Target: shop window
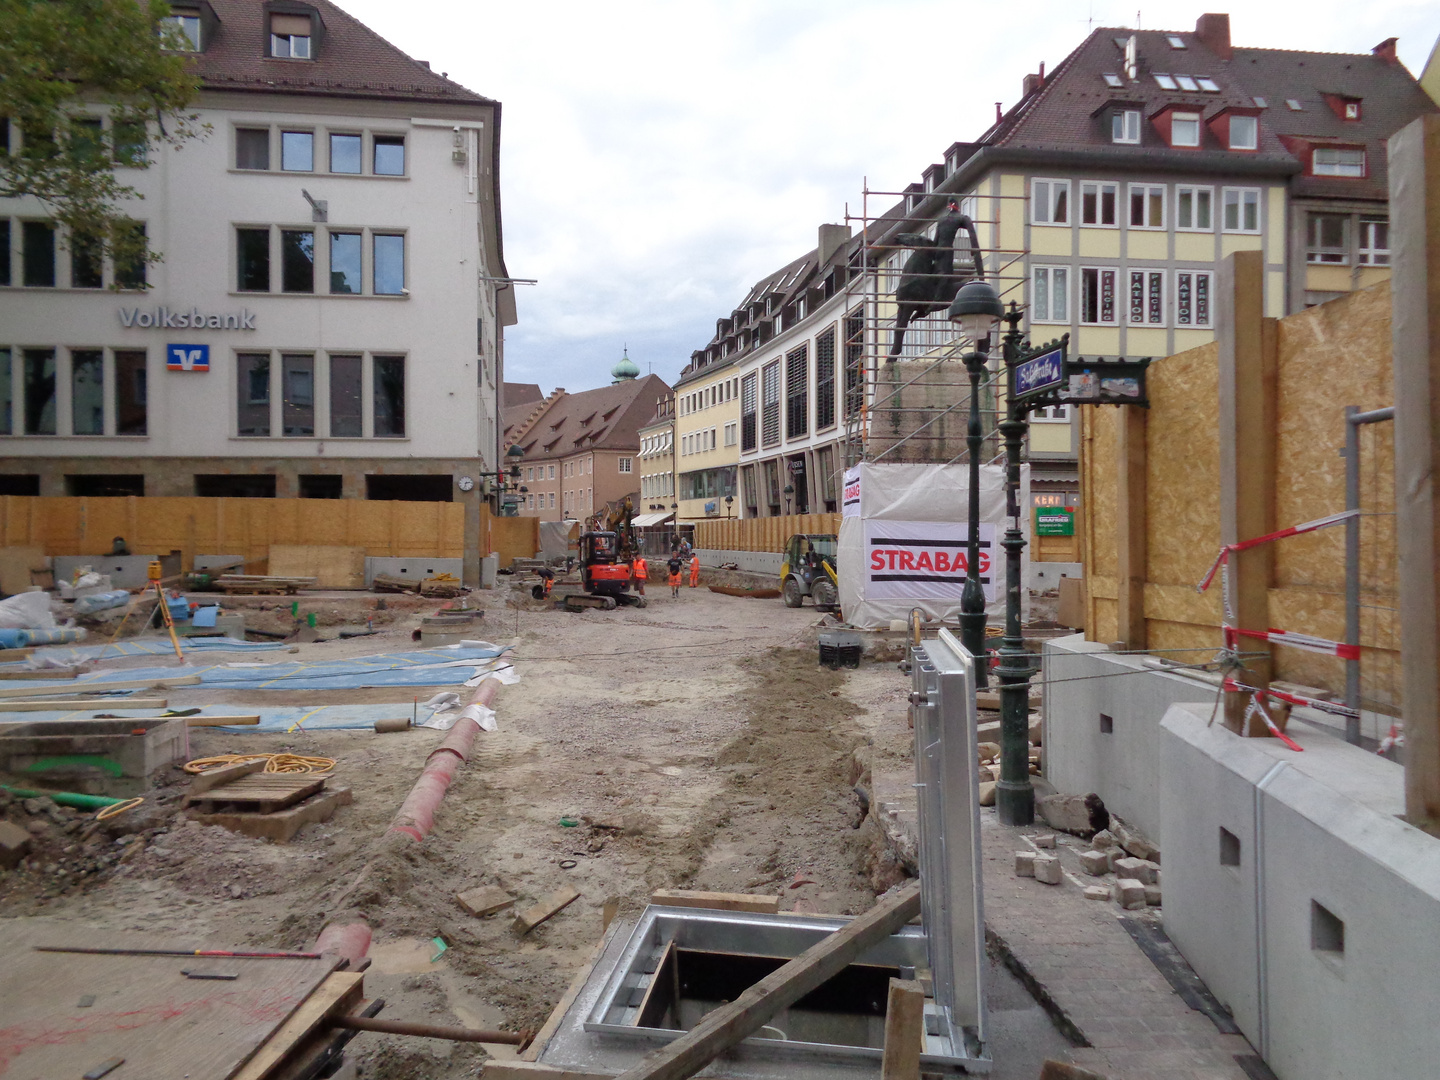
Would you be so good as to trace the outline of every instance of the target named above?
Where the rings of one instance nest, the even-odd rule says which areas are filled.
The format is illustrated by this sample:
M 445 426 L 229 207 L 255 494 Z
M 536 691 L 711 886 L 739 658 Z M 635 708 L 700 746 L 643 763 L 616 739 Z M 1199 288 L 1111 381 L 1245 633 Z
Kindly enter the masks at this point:
M 329 359 L 330 438 L 357 438 L 363 436 L 362 406 L 363 362 L 360 355 L 332 355 Z
M 0 474 L 0 495 L 25 496 L 35 497 L 40 495 L 40 478 L 38 474 Z
M 116 434 L 123 436 L 144 436 L 148 434 L 148 376 L 147 353 L 143 350 L 117 350 L 114 354 L 114 410 Z
M 343 495 L 343 476 L 328 474 L 302 474 L 298 476 L 299 497 L 309 499 L 341 499 Z
M 296 437 L 306 437 L 315 435 L 314 382 L 314 356 L 286 354 L 282 356 L 282 431 L 285 436 Z
M 66 494 L 73 497 L 141 497 L 145 494 L 145 474 L 71 474 L 65 476 Z
M 1213 274 L 1208 271 L 1182 270 L 1175 273 L 1175 324 L 1177 328 L 1188 328 L 1211 329 L 1211 308 L 1213 292 Z
M 275 498 L 277 493 L 277 479 L 274 473 L 260 474 L 198 474 L 194 475 L 195 493 L 198 497 L 220 498 Z
M 237 433 L 241 436 L 269 436 L 271 432 L 270 409 L 270 378 L 271 360 L 268 354 L 242 354 L 237 356 Z
M 1128 321 L 1131 326 L 1165 326 L 1165 273 L 1157 270 L 1130 270 L 1129 275 L 1129 298 Z

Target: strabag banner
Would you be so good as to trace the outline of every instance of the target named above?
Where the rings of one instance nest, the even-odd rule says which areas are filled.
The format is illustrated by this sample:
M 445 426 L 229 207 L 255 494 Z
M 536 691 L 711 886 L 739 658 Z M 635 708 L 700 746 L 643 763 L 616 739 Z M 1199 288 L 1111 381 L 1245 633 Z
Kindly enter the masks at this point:
M 843 475 L 842 518 L 860 517 L 861 493 L 860 467 L 856 466 L 846 470 Z
M 864 522 L 866 562 L 864 597 L 868 600 L 960 601 L 968 572 L 968 522 L 898 521 L 871 519 Z M 979 527 L 979 572 L 987 604 L 995 601 L 995 587 L 993 570 L 996 528 L 992 523 L 982 522 Z

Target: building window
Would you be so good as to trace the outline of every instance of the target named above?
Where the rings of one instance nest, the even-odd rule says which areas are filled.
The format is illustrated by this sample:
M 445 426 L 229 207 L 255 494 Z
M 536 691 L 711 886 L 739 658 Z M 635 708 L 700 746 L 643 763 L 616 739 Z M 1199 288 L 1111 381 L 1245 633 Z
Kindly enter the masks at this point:
M 405 358 L 398 356 L 377 357 L 373 358 L 373 432 L 375 437 L 404 437 L 406 433 L 405 418 Z
M 24 359 L 23 380 L 24 427 L 23 433 L 29 435 L 56 435 L 57 394 L 56 389 L 57 372 L 55 349 L 24 349 L 23 354 Z
M 102 121 L 97 117 L 73 117 L 70 123 L 69 140 L 71 151 L 76 158 L 82 160 L 93 172 L 105 164 L 105 153 Z
M 362 173 L 362 136 L 358 134 L 330 133 L 329 138 L 329 168 L 332 173 L 357 174 Z
M 315 435 L 314 382 L 314 356 L 284 354 L 281 359 L 282 371 L 282 431 L 285 436 L 298 437 L 309 437 Z
M 237 357 L 238 382 L 237 387 L 237 433 L 241 436 L 269 436 L 271 432 L 270 411 L 270 375 L 271 361 L 268 354 L 242 354 Z
M 1309 214 L 1307 225 L 1307 262 L 1314 264 L 1349 265 L 1348 229 L 1349 219 L 1345 214 Z
M 0 217 L 0 286 L 10 286 L 12 282 L 11 250 L 12 246 L 11 222 L 9 218 Z M 6 388 L 0 385 L 0 393 L 6 392 Z
M 100 245 L 94 237 L 73 233 L 70 239 L 71 274 L 70 283 L 72 288 L 102 288 L 104 284 L 102 261 L 100 255 Z M 8 246 L 4 254 L 8 255 Z
M 98 349 L 71 350 L 72 431 L 75 436 L 104 435 L 104 362 L 103 351 Z
M 55 252 L 55 230 L 53 225 L 46 221 L 23 221 L 22 226 L 22 284 L 31 287 L 53 287 L 55 283 L 56 257 Z
M 201 21 L 198 14 L 186 11 L 179 11 L 169 16 L 165 21 L 178 33 L 172 34 L 170 44 L 181 51 L 201 52 Z
M 777 445 L 780 440 L 781 398 L 782 373 L 780 361 L 777 359 L 765 365 L 761 372 L 761 443 L 765 446 Z
M 374 292 L 378 295 L 399 295 L 405 293 L 405 236 L 392 234 L 374 234 L 373 239 L 373 258 Z
M 147 353 L 142 350 L 124 350 L 114 352 L 114 410 L 116 435 L 125 436 L 144 436 L 148 434 L 148 393 L 147 380 L 148 376 Z
M 1103 73 L 1102 78 L 1108 88 L 1115 89 L 1123 88 L 1124 82 L 1117 73 Z
M 139 168 L 148 166 L 148 135 L 145 123 L 141 121 L 123 122 L 114 123 L 112 130 L 112 140 L 113 156 L 117 165 Z
M 1118 185 L 1114 183 L 1081 182 L 1082 212 L 1081 224 L 1085 226 L 1104 227 L 1118 227 L 1117 215 Z
M 305 15 L 272 13 L 270 17 L 270 55 L 275 58 L 312 59 L 311 37 L 313 28 L 310 17 Z
M 362 405 L 363 361 L 360 355 L 332 355 L 329 359 L 329 421 L 331 438 L 358 438 L 363 436 Z
M 548 467 L 548 479 L 553 481 L 556 477 L 556 468 L 554 464 L 550 464 Z
M 125 289 L 143 289 L 146 284 L 146 227 L 143 223 L 129 222 L 122 227 L 138 246 L 137 252 L 126 258 L 116 258 L 114 266 L 115 283 L 117 287 Z
M 809 366 L 808 343 L 788 352 L 786 358 L 786 434 L 789 440 L 808 434 L 809 390 Z
M 1174 91 L 1178 89 L 1176 81 L 1170 74 L 1160 73 L 1155 73 L 1154 78 L 1157 84 L 1164 90 Z
M 1130 184 L 1128 189 L 1129 197 L 1129 227 L 1136 229 L 1163 229 L 1165 225 L 1165 212 L 1166 188 L 1162 185 Z
M 1290 98 L 1292 99 L 1285 99 L 1286 106 L 1292 111 L 1298 112 L 1303 110 L 1303 104 L 1297 99 Z
M 266 128 L 237 128 L 235 132 L 236 146 L 236 168 L 243 170 L 268 170 L 270 166 L 270 131 Z
M 1366 174 L 1366 159 L 1364 149 L 1350 148 L 1318 147 L 1313 150 L 1312 159 L 1312 174 L 1317 175 L 1363 178 Z
M 548 496 L 548 508 L 553 509 L 555 508 L 555 502 L 556 496 L 554 492 L 550 492 Z
M 622 474 L 628 474 L 632 472 L 632 458 L 628 457 L 620 457 L 618 460 L 618 471 Z
M 1213 232 L 1212 206 L 1213 189 L 1206 187 L 1198 187 L 1179 185 L 1177 189 L 1175 226 L 1178 231 L 1190 231 Z
M 1390 252 L 1388 240 L 1388 220 L 1380 218 L 1361 218 L 1359 225 L 1358 263 L 1362 265 L 1384 266 L 1390 264 Z
M 1081 268 L 1080 273 L 1081 294 L 1079 319 L 1082 324 L 1101 325 L 1115 325 L 1118 321 L 1116 296 L 1118 271 L 1113 268 Z
M 13 405 L 13 352 L 7 348 L 0 348 L 0 435 L 14 435 Z
M 1031 197 L 1032 213 L 1032 224 L 1063 225 L 1069 223 L 1068 209 L 1069 181 L 1034 179 L 1032 183 Z
M 815 338 L 816 365 L 815 408 L 817 431 L 823 431 L 836 423 L 835 382 L 836 331 L 833 325 Z M 732 444 L 729 438 L 727 425 L 727 446 Z
M 282 280 L 282 291 L 289 293 L 314 293 L 314 230 L 295 230 L 281 229 Z
M 1068 292 L 1069 269 L 1065 267 L 1033 267 L 1032 276 L 1031 322 L 1069 323 Z
M 283 171 L 313 171 L 314 163 L 314 133 L 309 131 L 281 131 L 281 167 Z
M 754 371 L 743 377 L 741 384 L 741 450 L 747 452 L 755 450 L 758 445 L 758 417 L 757 408 L 758 400 L 757 389 L 758 375 Z
M 1128 321 L 1131 326 L 1163 326 L 1165 322 L 1164 313 L 1164 291 L 1165 273 L 1157 270 L 1131 270 L 1129 274 L 1129 306 Z
M 237 233 L 237 291 L 268 292 L 270 288 L 270 230 L 266 228 L 238 228 Z
M 333 233 L 329 234 L 330 246 L 329 272 L 330 278 L 330 293 L 335 294 L 359 294 L 362 290 L 362 238 L 360 233 Z
M 866 369 L 864 357 L 864 321 L 860 308 L 852 310 L 846 317 L 845 336 L 844 416 L 849 418 L 859 413 L 863 407 L 866 378 Z
M 1232 115 L 1229 119 L 1229 148 L 1235 150 L 1255 150 L 1258 146 L 1258 121 L 1256 117 L 1241 115 Z
M 1260 229 L 1260 190 L 1251 188 L 1224 188 L 1223 193 L 1222 231 L 1229 233 L 1258 233 Z
M 377 175 L 401 176 L 405 174 L 405 136 L 391 135 L 376 135 L 373 139 L 373 172 Z
M 724 446 L 728 448 L 736 445 L 737 441 L 737 422 L 729 422 L 724 425 Z
M 1207 329 L 1211 327 L 1211 299 L 1213 291 L 1213 274 L 1208 271 L 1196 271 L 1185 270 L 1175 272 L 1175 324 L 1177 328 L 1202 328 Z
M 1113 143 L 1122 144 L 1138 144 L 1141 140 L 1141 114 L 1139 110 L 1117 110 L 1112 113 L 1111 135 Z

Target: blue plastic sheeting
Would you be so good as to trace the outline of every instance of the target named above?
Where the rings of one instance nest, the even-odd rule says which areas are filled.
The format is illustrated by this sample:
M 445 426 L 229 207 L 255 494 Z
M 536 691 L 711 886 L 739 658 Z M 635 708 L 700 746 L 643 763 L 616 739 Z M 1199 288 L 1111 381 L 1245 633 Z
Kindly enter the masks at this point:
M 448 686 L 463 683 L 507 650 L 451 647 L 397 654 L 385 654 L 316 662 L 240 663 L 202 667 L 166 667 L 91 671 L 69 680 L 36 680 L 26 685 L 37 690 L 63 687 L 67 693 L 83 693 L 87 683 L 120 680 L 132 681 L 173 678 L 179 675 L 199 675 L 203 687 L 211 689 L 348 689 L 374 687 Z
M 260 724 L 206 729 L 236 734 L 259 733 L 353 729 L 371 729 L 377 719 L 399 718 L 412 713 L 412 707 L 404 703 L 390 704 L 367 704 L 308 707 L 258 708 L 242 705 L 214 705 L 205 707 L 201 714 L 230 716 L 259 714 Z M 91 709 L 69 712 L 53 711 L 0 714 L 0 725 L 8 723 L 31 723 L 41 721 L 87 719 L 101 712 L 122 717 L 152 717 L 160 715 L 163 710 L 142 710 L 118 708 Z M 429 715 L 428 711 L 418 717 L 423 720 Z
M 36 655 L 55 659 L 68 665 L 99 657 L 147 655 L 174 655 L 173 647 L 167 637 L 162 639 L 128 640 L 105 644 L 44 647 Z M 249 642 L 220 637 L 180 638 L 183 651 L 265 652 L 288 649 L 291 645 L 281 642 Z M 0 650 L 0 662 L 6 662 L 5 651 Z

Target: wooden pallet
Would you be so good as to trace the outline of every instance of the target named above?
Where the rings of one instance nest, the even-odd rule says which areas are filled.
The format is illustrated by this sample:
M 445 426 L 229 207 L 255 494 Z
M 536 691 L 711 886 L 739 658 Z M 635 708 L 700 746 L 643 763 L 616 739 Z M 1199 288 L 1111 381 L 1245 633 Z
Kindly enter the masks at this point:
M 187 805 L 198 807 L 203 814 L 230 811 L 272 813 L 298 803 L 325 788 L 326 778 L 308 774 L 269 773 L 258 771 L 187 797 Z
M 214 580 L 214 585 L 230 595 L 239 594 L 247 595 L 264 594 L 296 594 L 302 588 L 314 588 L 318 580 L 313 577 L 293 577 L 258 575 L 224 575 Z

